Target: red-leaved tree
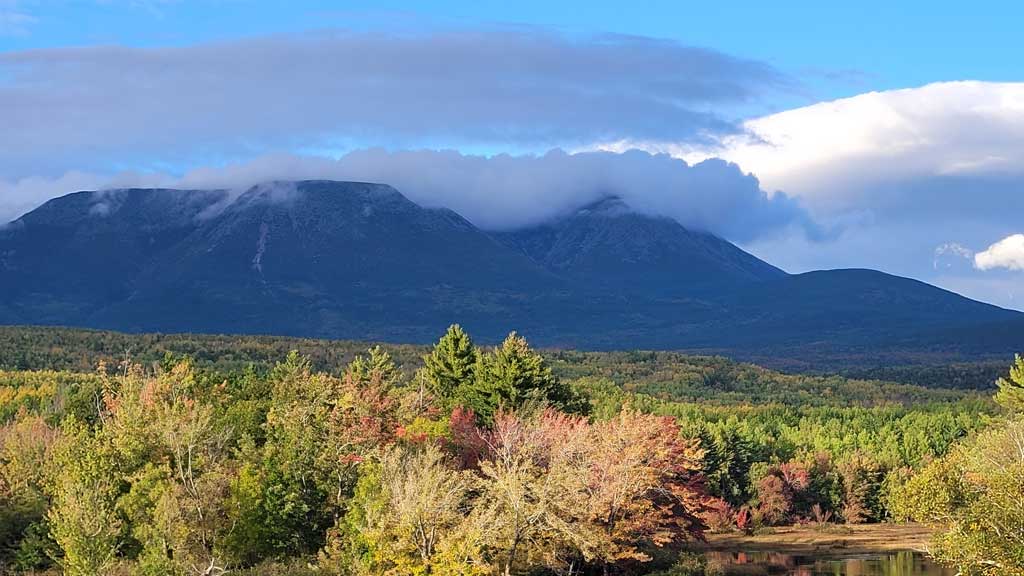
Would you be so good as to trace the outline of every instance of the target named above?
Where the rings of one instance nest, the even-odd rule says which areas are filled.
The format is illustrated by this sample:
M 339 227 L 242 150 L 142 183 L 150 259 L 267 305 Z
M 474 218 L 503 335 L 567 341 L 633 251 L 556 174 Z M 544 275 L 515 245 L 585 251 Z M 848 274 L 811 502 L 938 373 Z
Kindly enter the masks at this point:
M 452 441 L 464 467 L 480 471 L 482 492 L 495 528 L 492 552 L 503 559 L 503 569 L 507 574 L 528 558 L 562 571 L 586 564 L 608 567 L 619 563 L 648 561 L 650 549 L 702 538 L 706 527 L 701 518 L 707 498 L 700 472 L 702 452 L 693 441 L 682 439 L 675 419 L 627 411 L 607 422 L 591 423 L 584 418 L 549 410 L 529 416 L 499 411 L 491 428 L 471 428 L 472 414 L 456 411 L 451 418 Z

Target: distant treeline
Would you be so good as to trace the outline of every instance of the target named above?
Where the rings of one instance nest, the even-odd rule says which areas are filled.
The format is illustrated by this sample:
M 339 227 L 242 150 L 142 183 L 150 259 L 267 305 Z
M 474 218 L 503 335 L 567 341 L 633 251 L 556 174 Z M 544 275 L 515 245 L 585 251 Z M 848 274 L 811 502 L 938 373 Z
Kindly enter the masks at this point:
M 988 360 L 971 363 L 956 363 L 939 365 L 897 366 L 845 369 L 841 371 L 844 376 L 857 379 L 880 380 L 891 381 L 922 386 L 938 386 L 946 388 L 965 389 L 994 390 L 998 379 L 1006 376 L 1008 362 L 1004 360 Z
M 127 358 L 138 364 L 147 365 L 163 361 L 167 355 L 192 358 L 198 365 L 222 372 L 237 371 L 251 367 L 259 371 L 269 370 L 292 350 L 297 351 L 310 360 L 314 369 L 334 373 L 341 372 L 360 352 L 365 352 L 373 343 L 338 340 L 323 340 L 274 336 L 165 334 L 133 334 L 108 331 L 30 326 L 0 326 L 0 368 L 12 370 L 66 370 L 78 372 L 92 372 L 100 362 L 114 366 Z M 419 362 L 425 346 L 388 344 L 388 348 L 398 363 L 409 366 Z
M 600 377 L 609 379 L 626 388 L 666 399 L 724 402 L 766 401 L 823 405 L 835 403 L 920 402 L 919 390 L 892 386 L 896 383 L 936 389 L 991 390 L 997 377 L 1005 376 L 1007 362 L 962 363 L 946 366 L 930 365 L 849 369 L 842 370 L 843 377 L 783 373 L 720 357 L 661 351 L 593 352 L 558 350 L 541 350 L 557 375 L 565 378 Z M 248 369 L 265 372 L 293 349 L 309 359 L 314 369 L 338 374 L 361 352 L 378 343 L 251 335 L 138 334 L 52 327 L 0 326 L 0 370 L 64 370 L 89 373 L 101 362 L 112 365 L 127 359 L 146 366 L 164 360 L 166 356 L 192 358 L 198 365 L 226 373 Z M 386 344 L 398 364 L 410 372 L 418 369 L 428 345 Z

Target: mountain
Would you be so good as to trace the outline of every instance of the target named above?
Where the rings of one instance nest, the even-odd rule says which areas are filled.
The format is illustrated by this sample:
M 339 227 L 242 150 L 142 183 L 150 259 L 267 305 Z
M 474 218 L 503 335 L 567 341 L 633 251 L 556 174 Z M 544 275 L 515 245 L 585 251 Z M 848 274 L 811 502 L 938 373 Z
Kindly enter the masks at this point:
M 856 357 L 888 362 L 938 357 L 959 358 L 1021 350 L 1024 315 L 974 301 L 923 283 L 867 270 L 838 270 L 789 275 L 711 234 L 686 229 L 673 220 L 635 213 L 619 199 L 608 198 L 552 222 L 513 232 L 487 233 L 450 210 L 422 208 L 387 185 L 351 182 L 305 181 L 272 183 L 237 192 L 140 189 L 75 193 L 53 200 L 0 229 L 0 323 L 84 326 L 132 331 L 253 333 L 416 342 L 433 341 L 450 322 L 460 322 L 482 341 L 495 341 L 511 328 L 523 331 L 537 344 L 584 348 L 700 349 L 746 358 L 769 356 L 801 366 Z
M 235 197 L 225 192 L 142 190 L 74 194 L 55 199 L 0 231 L 0 277 L 5 288 L 0 301 L 12 311 L 2 322 L 84 325 L 129 330 L 259 332 L 320 336 L 363 334 L 370 338 L 420 340 L 448 323 L 453 312 L 475 324 L 510 313 L 508 302 L 528 307 L 534 295 L 554 293 L 565 284 L 522 255 L 509 250 L 450 210 L 420 208 L 388 185 L 308 181 L 257 186 Z
M 252 188 L 215 216 L 207 220 L 136 278 L 134 295 L 95 316 L 96 325 L 133 330 L 162 330 L 218 332 L 254 332 L 326 336 L 363 334 L 367 337 L 416 341 L 432 336 L 456 314 L 477 325 L 513 312 L 508 303 L 521 302 L 526 306 L 534 295 L 554 292 L 561 282 L 521 255 L 508 250 L 451 210 L 421 208 L 387 185 L 309 181 L 298 183 L 280 183 Z
M 779 279 L 787 275 L 783 271 L 764 262 L 712 234 L 688 230 L 672 219 L 642 215 L 632 211 L 621 199 L 610 197 L 584 207 L 567 217 L 535 227 L 497 235 L 508 245 L 516 248 L 553 273 L 575 282 L 622 291 L 653 295 L 673 295 L 709 293 L 754 282 Z

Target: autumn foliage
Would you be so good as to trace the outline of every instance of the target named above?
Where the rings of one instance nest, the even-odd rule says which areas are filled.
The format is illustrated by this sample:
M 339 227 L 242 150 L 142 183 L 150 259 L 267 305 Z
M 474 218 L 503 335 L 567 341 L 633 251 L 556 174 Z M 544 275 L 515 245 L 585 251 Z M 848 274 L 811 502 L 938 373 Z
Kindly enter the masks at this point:
M 102 366 L 93 374 L 0 372 L 0 573 L 10 564 L 22 572 L 57 570 L 73 576 L 103 574 L 187 575 L 251 574 L 390 575 L 637 574 L 713 530 L 753 532 L 766 526 L 792 523 L 869 522 L 915 517 L 992 535 L 1019 518 L 1020 461 L 1006 456 L 1019 443 L 1019 429 L 977 445 L 1006 460 L 998 469 L 962 450 L 947 458 L 936 458 L 977 425 L 978 413 L 945 406 L 918 412 L 898 407 L 797 409 L 779 406 L 722 406 L 672 402 L 626 391 L 630 386 L 581 378 L 569 382 L 548 362 L 569 354 L 540 355 L 514 332 L 497 347 L 477 348 L 462 329 L 452 326 L 420 364 L 400 368 L 383 348 L 373 347 L 340 369 L 315 369 L 310 358 L 293 352 L 271 367 L 219 373 L 178 356 L 145 366 L 128 361 Z M 1007 567 L 1017 560 L 994 539 L 974 555 Z M 630 373 L 665 369 L 638 352 Z M 1000 399 L 1014 407 L 1012 386 L 1003 382 Z M 949 540 L 946 551 L 968 550 L 960 540 Z
M 321 574 L 517 574 L 541 568 L 571 574 L 601 572 L 646 563 L 654 550 L 674 547 L 703 535 L 702 451 L 694 440 L 685 440 L 675 419 L 627 410 L 608 420 L 591 421 L 580 398 L 553 375 L 546 362 L 515 334 L 492 351 L 479 353 L 453 328 L 450 345 L 439 346 L 424 373 L 404 377 L 386 351 L 374 347 L 337 375 L 314 371 L 307 359 L 293 353 L 265 376 L 246 375 L 233 381 L 204 374 L 189 360 L 168 360 L 148 369 L 127 361 L 116 368 L 101 367 L 94 395 L 94 415 L 84 421 L 70 414 L 58 426 L 24 410 L 0 431 L 0 502 L 17 507 L 16 524 L 4 525 L 0 538 L 21 540 L 27 567 L 55 562 L 65 574 L 76 576 L 123 573 L 213 576 L 280 559 L 303 558 Z M 37 533 L 37 549 L 27 538 Z

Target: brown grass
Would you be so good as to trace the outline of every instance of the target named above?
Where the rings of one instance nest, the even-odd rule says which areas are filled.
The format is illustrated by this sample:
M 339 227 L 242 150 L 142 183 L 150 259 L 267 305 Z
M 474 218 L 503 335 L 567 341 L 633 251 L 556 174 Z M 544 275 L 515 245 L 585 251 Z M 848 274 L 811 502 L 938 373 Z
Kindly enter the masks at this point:
M 827 531 L 811 526 L 776 527 L 751 535 L 735 533 L 709 534 L 707 543 L 700 548 L 711 550 L 742 550 L 747 551 L 768 550 L 776 552 L 797 554 L 808 553 L 819 553 L 831 555 L 849 554 L 854 555 L 893 551 L 924 550 L 930 541 L 933 529 L 919 524 L 865 524 L 861 525 L 836 525 Z

